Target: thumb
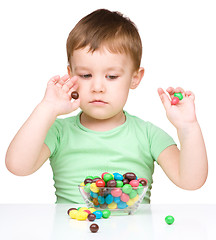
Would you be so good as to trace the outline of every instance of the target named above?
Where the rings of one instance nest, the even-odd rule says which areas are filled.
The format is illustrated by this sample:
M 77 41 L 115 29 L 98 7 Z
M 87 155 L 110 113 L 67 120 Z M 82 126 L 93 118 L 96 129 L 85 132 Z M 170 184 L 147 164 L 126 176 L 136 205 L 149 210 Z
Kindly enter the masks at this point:
M 169 99 L 169 98 L 162 88 L 158 88 L 158 93 L 162 103 L 166 111 L 171 107 L 171 103 Z
M 77 99 L 72 102 L 71 103 L 71 112 L 75 111 L 76 110 L 80 107 L 80 99 L 79 98 Z

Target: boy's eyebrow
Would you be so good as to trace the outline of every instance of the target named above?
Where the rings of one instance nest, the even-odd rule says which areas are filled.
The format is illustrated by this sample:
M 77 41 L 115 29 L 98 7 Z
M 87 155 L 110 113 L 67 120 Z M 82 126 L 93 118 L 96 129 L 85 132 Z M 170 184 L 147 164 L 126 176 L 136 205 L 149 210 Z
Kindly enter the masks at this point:
M 120 67 L 115 66 L 111 67 L 110 67 L 105 70 L 112 71 L 110 70 L 115 70 L 119 71 L 124 72 L 124 69 Z M 89 70 L 91 69 L 85 66 L 75 66 L 74 70 L 76 71 L 79 70 Z

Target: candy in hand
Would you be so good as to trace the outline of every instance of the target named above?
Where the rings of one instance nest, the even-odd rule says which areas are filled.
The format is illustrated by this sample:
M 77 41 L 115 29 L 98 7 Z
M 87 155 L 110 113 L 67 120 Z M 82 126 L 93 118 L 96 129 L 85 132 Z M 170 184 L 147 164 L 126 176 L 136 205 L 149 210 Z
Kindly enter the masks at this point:
M 174 97 L 172 98 L 171 103 L 173 105 L 175 105 L 179 103 L 179 101 L 183 99 L 183 96 L 181 92 L 177 92 L 179 93 L 174 93 Z
M 79 97 L 79 96 L 78 92 L 74 91 L 71 93 L 71 97 L 74 99 L 78 99 Z

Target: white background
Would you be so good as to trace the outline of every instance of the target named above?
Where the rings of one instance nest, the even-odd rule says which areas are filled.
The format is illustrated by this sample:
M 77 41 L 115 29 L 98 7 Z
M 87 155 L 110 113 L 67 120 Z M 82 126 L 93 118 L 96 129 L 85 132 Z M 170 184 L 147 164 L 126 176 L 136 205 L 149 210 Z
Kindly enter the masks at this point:
M 106 8 L 113 11 L 120 11 L 130 18 L 138 27 L 143 43 L 143 54 L 142 65 L 145 69 L 145 75 L 139 87 L 131 91 L 125 109 L 131 114 L 152 122 L 169 133 L 179 145 L 176 130 L 166 117 L 164 109 L 157 94 L 157 88 L 161 87 L 165 89 L 170 86 L 176 87 L 180 86 L 195 93 L 196 99 L 196 113 L 203 132 L 207 150 L 209 163 L 209 173 L 207 181 L 201 189 L 194 191 L 186 191 L 175 186 L 167 177 L 158 165 L 155 166 L 154 180 L 151 199 L 151 203 L 216 203 L 215 187 L 216 181 L 216 166 L 214 150 L 216 130 L 215 104 L 216 58 L 216 37 L 215 33 L 216 13 L 216 7 L 214 1 L 185 0 L 179 1 L 168 0 L 160 1 L 92 1 L 45 1 L 9 0 L 0 2 L 0 23 L 1 27 L 0 48 L 0 106 L 1 112 L 0 123 L 0 203 L 55 203 L 55 198 L 51 168 L 48 160 L 35 174 L 24 177 L 13 176 L 5 167 L 5 153 L 10 142 L 18 130 L 42 98 L 44 94 L 47 82 L 51 77 L 58 74 L 62 76 L 67 73 L 66 41 L 69 33 L 74 26 L 82 17 L 99 8 Z M 70 115 L 76 115 L 78 110 Z

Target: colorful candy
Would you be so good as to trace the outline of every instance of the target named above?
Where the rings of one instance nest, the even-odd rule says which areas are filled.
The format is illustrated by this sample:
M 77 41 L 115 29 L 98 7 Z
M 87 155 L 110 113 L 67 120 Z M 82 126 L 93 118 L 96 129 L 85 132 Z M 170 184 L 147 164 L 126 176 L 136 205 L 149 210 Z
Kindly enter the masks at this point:
M 171 103 L 173 105 L 175 105 L 179 103 L 179 101 L 183 99 L 183 96 L 181 92 L 177 92 L 179 93 L 174 93 L 174 97 L 172 98 Z
M 173 224 L 174 220 L 174 217 L 170 215 L 169 215 L 165 217 L 165 220 L 168 225 L 169 225 Z
M 101 173 L 101 178 L 97 178 L 96 182 L 92 181 L 92 183 L 89 183 L 97 177 L 88 176 L 85 178 L 84 182 L 88 183 L 82 188 L 80 184 L 80 190 L 83 196 L 92 202 L 96 208 L 104 209 L 108 208 L 109 209 L 123 209 L 133 205 L 133 204 L 139 200 L 139 196 L 143 193 L 145 187 L 146 189 L 148 181 L 144 178 L 137 178 L 136 174 L 132 172 L 128 172 L 123 175 L 117 172 L 112 174 L 107 172 Z

